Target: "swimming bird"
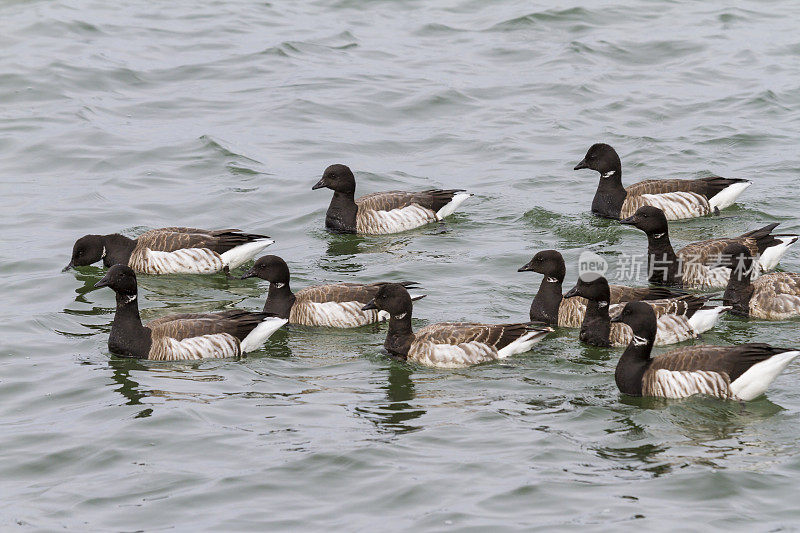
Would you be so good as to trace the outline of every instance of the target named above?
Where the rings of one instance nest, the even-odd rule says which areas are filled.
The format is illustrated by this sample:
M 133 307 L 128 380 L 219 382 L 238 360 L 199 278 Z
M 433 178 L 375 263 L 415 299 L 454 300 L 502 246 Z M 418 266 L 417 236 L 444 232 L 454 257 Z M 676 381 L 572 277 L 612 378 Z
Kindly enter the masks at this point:
M 722 250 L 729 244 L 738 243 L 746 246 L 753 256 L 758 256 L 758 273 L 775 268 L 788 248 L 799 239 L 797 234 L 771 234 L 778 225 L 777 222 L 732 238 L 718 238 L 692 243 L 675 252 L 670 242 L 668 222 L 662 210 L 651 206 L 639 207 L 634 215 L 622 220 L 621 224 L 632 225 L 646 233 L 648 240 L 648 265 L 649 279 L 651 283 L 702 289 L 711 288 L 724 288 L 727 284 L 730 272 L 727 268 L 716 266 Z
M 447 190 L 433 189 L 417 192 L 390 191 L 370 194 L 354 199 L 356 185 L 353 173 L 347 165 L 335 164 L 326 168 L 321 179 L 311 189 L 330 188 L 334 193 L 326 215 L 326 228 L 341 233 L 380 234 L 396 233 L 419 227 L 432 222 L 441 220 L 453 213 L 471 194 L 461 189 L 453 189 Z
M 575 287 L 565 294 L 563 298 L 584 297 L 587 301 L 585 316 L 581 325 L 580 340 L 591 345 L 604 347 L 613 346 L 627 346 L 634 336 L 630 328 L 621 323 L 611 323 L 611 317 L 621 312 L 625 304 L 609 305 L 610 297 L 609 284 L 604 276 L 584 276 L 579 278 Z M 706 307 L 709 297 L 694 295 L 686 295 L 677 297 L 644 302 L 656 312 L 657 320 L 657 335 L 655 339 L 655 345 L 664 345 L 676 343 L 694 338 L 716 325 L 722 313 L 731 309 L 727 306 L 716 306 Z
M 555 250 L 546 250 L 538 252 L 526 265 L 518 269 L 518 272 L 531 271 L 545 275 L 530 308 L 530 319 L 561 327 L 580 327 L 583 321 L 586 308 L 586 299 L 579 297 L 564 299 L 562 295 L 562 286 L 566 272 L 565 262 L 561 253 Z M 685 293 L 664 287 L 631 287 L 619 285 L 610 285 L 610 304 L 638 300 L 655 300 L 679 296 Z
M 749 248 L 737 243 L 731 243 L 723 249 L 719 265 L 732 270 L 723 298 L 723 304 L 732 306 L 735 314 L 770 320 L 781 320 L 800 316 L 800 274 L 795 273 L 777 272 L 765 274 L 752 281 L 753 261 Z
M 289 323 L 310 326 L 322 326 L 342 328 L 352 328 L 388 319 L 388 314 L 374 310 L 362 311 L 362 307 L 374 298 L 384 283 L 363 284 L 345 283 L 312 286 L 293 293 L 290 286 L 290 273 L 286 262 L 278 256 L 268 255 L 257 259 L 252 267 L 241 278 L 257 277 L 270 282 L 268 295 L 263 311 L 289 320 Z M 401 284 L 408 289 L 417 288 L 414 282 L 405 282 Z M 425 295 L 417 295 L 414 299 L 420 299 Z
M 726 399 L 749 401 L 763 394 L 779 374 L 800 354 L 799 350 L 775 347 L 762 343 L 755 343 L 726 346 L 698 345 L 680 348 L 655 357 L 650 357 L 657 329 L 655 312 L 643 302 L 630 302 L 612 322 L 625 323 L 633 330 L 633 339 L 623 353 L 616 367 L 615 382 L 622 393 L 634 396 L 648 396 L 668 398 L 682 398 L 697 394 L 704 394 Z
M 215 313 L 189 313 L 168 315 L 151 321 L 144 326 L 141 322 L 137 300 L 138 290 L 136 275 L 132 268 L 126 265 L 118 264 L 111 267 L 94 287 L 109 287 L 116 292 L 116 310 L 108 342 L 109 350 L 116 355 L 132 358 L 168 361 L 235 357 L 258 349 L 278 329 L 288 321 L 268 314 L 236 310 L 231 310 Z
M 743 191 L 751 185 L 750 181 L 737 178 L 724 178 L 715 176 L 695 179 L 677 179 L 647 180 L 623 188 L 621 162 L 617 153 L 609 144 L 598 143 L 590 147 L 582 161 L 575 166 L 573 170 L 588 169 L 597 171 L 601 176 L 592 204 L 592 213 L 605 218 L 619 219 L 631 216 L 640 206 L 651 205 L 663 210 L 668 220 L 674 220 L 704 216 L 732 205 Z
M 458 368 L 504 358 L 530 350 L 534 344 L 554 330 L 548 327 L 529 323 L 499 324 L 462 323 L 438 323 L 427 326 L 414 333 L 411 326 L 413 304 L 408 291 L 401 284 L 391 283 L 381 287 L 373 300 L 361 309 L 385 311 L 390 315 L 387 336 L 383 347 L 393 356 L 424 365 L 442 368 Z
M 66 271 L 74 267 L 90 265 L 101 260 L 106 268 L 118 264 L 124 264 L 143 274 L 210 274 L 237 268 L 275 242 L 265 235 L 243 233 L 237 229 L 210 230 L 182 227 L 167 227 L 148 231 L 134 240 L 120 234 L 98 235 L 86 235 L 75 242 L 70 262 L 62 271 Z

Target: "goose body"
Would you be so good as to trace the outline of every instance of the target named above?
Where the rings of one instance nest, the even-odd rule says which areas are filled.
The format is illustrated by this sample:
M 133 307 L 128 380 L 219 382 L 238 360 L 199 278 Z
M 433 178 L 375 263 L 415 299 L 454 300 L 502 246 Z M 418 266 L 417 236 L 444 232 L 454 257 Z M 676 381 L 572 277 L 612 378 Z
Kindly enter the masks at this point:
M 615 380 L 621 392 L 635 396 L 649 396 L 678 399 L 698 394 L 703 394 L 725 399 L 749 401 L 763 394 L 780 373 L 800 354 L 798 350 L 774 347 L 761 343 L 755 343 L 730 346 L 712 346 L 706 345 L 683 347 L 652 358 L 651 353 L 656 331 L 656 320 L 653 310 L 639 302 L 632 302 L 613 320 L 627 324 L 633 329 L 633 338 L 618 362 L 615 373 Z
M 692 243 L 675 252 L 670 242 L 668 222 L 662 210 L 652 206 L 645 206 L 638 209 L 634 215 L 622 220 L 622 224 L 632 225 L 645 232 L 648 238 L 648 267 L 651 283 L 679 286 L 698 289 L 723 288 L 727 285 L 730 274 L 729 269 L 718 265 L 719 259 L 726 246 L 733 244 L 744 245 L 754 257 L 758 257 L 755 274 L 774 268 L 789 247 L 798 240 L 798 235 L 792 234 L 775 235 L 771 233 L 779 224 L 774 223 L 732 238 L 718 238 Z
M 326 227 L 331 230 L 343 233 L 376 234 L 388 234 L 406 231 L 440 220 L 453 213 L 472 194 L 460 189 L 443 190 L 433 189 L 417 192 L 391 191 L 369 194 L 355 200 L 355 178 L 348 166 L 336 164 L 328 167 L 320 180 L 312 189 L 329 188 L 333 190 L 334 194 L 326 214 Z
M 733 306 L 733 312 L 740 315 L 769 320 L 782 320 L 800 316 L 800 274 L 780 272 L 765 274 L 751 281 L 753 260 L 749 248 L 735 243 L 726 247 L 722 252 L 720 265 L 731 270 L 730 277 L 723 298 L 724 304 Z
M 527 351 L 550 332 L 551 328 L 527 323 L 505 324 L 455 323 L 440 323 L 427 326 L 414 333 L 411 327 L 412 302 L 407 290 L 401 284 L 387 284 L 380 288 L 374 299 L 364 306 L 365 310 L 376 309 L 390 314 L 387 336 L 383 347 L 393 356 L 423 365 L 441 368 L 459 368 L 504 358 Z
M 633 339 L 633 333 L 630 327 L 622 323 L 612 321 L 612 317 L 622 312 L 625 304 L 609 305 L 610 291 L 606 278 L 601 276 L 590 279 L 579 278 L 576 286 L 565 295 L 565 300 L 583 296 L 587 301 L 585 316 L 581 325 L 580 339 L 585 343 L 597 346 L 627 346 Z M 652 308 L 657 318 L 657 332 L 654 344 L 659 345 L 672 344 L 694 338 L 716 325 L 721 314 L 731 308 L 726 306 L 704 307 L 709 298 L 695 295 L 686 295 L 673 298 L 643 302 Z
M 600 175 L 600 181 L 592 205 L 592 213 L 606 218 L 619 219 L 631 216 L 640 208 L 647 205 L 657 207 L 664 212 L 668 220 L 675 220 L 705 216 L 732 205 L 743 191 L 752 184 L 749 180 L 734 178 L 710 177 L 695 179 L 680 179 L 648 180 L 637 183 L 626 188 L 622 184 L 622 173 L 620 157 L 610 145 L 599 143 L 591 147 L 582 161 L 576 166 L 575 170 L 588 168 L 597 171 Z
M 142 274 L 209 274 L 237 268 L 275 242 L 265 235 L 243 233 L 237 229 L 211 230 L 183 227 L 167 227 L 148 231 L 134 240 L 119 234 L 101 235 L 87 235 L 77 240 L 74 246 L 71 261 L 64 270 L 77 266 L 86 266 L 102 260 L 105 267 L 121 264 L 129 266 L 136 272 Z
M 282 258 L 269 254 L 258 259 L 250 270 L 243 275 L 242 279 L 257 277 L 270 282 L 268 295 L 263 311 L 287 319 L 292 324 L 341 328 L 353 328 L 388 319 L 388 314 L 373 310 L 362 310 L 363 306 L 374 298 L 378 291 L 385 283 L 362 284 L 350 283 L 328 284 L 309 287 L 293 293 L 290 284 L 290 274 L 288 266 Z M 401 284 L 408 288 L 414 288 L 416 284 L 409 282 Z M 414 295 L 412 299 L 420 299 L 425 295 Z
M 111 267 L 106 274 L 95 286 L 112 288 L 116 292 L 117 307 L 108 343 L 110 352 L 125 357 L 165 361 L 236 357 L 259 348 L 275 331 L 285 324 L 287 320 L 266 314 L 235 310 L 211 313 L 174 314 L 159 318 L 143 325 L 140 319 L 137 300 L 138 291 L 135 272 L 129 266 L 117 264 Z
M 581 327 L 585 316 L 587 300 L 579 296 L 564 298 L 562 294 L 562 287 L 566 272 L 565 262 L 561 253 L 555 250 L 545 250 L 539 252 L 525 265 L 517 271 L 530 271 L 543 274 L 544 278 L 530 308 L 530 320 L 562 327 Z M 631 287 L 619 285 L 609 285 L 610 295 L 609 303 L 612 307 L 622 302 L 642 300 L 658 300 L 677 297 L 683 293 L 664 287 Z

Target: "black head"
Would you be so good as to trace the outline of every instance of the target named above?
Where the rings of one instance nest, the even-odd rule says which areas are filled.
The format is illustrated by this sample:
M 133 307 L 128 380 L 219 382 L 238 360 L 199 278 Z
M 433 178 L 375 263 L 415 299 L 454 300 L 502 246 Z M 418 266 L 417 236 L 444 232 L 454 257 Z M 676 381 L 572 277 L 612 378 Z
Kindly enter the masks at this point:
M 407 290 L 402 284 L 394 283 L 390 283 L 380 287 L 374 299 L 362 307 L 362 310 L 376 309 L 380 311 L 386 311 L 393 317 L 412 312 L 412 300 Z
M 136 296 L 137 292 L 137 283 L 136 276 L 132 268 L 126 265 L 118 264 L 111 267 L 100 281 L 95 284 L 95 287 L 109 287 L 118 294 L 122 294 L 128 296 Z
M 517 270 L 519 272 L 530 271 L 542 274 L 554 278 L 559 281 L 563 281 L 566 271 L 565 262 L 561 253 L 555 250 L 545 250 L 539 252 L 525 265 Z
M 620 159 L 617 153 L 610 145 L 602 143 L 597 143 L 590 147 L 583 160 L 574 167 L 574 170 L 585 169 L 589 169 L 594 170 L 600 173 L 602 177 L 611 177 L 615 174 L 606 175 L 610 172 L 620 171 L 621 165 Z
M 606 278 L 602 276 L 583 276 L 578 279 L 577 285 L 564 295 L 564 298 L 569 298 L 577 296 L 583 297 L 589 300 L 598 301 L 602 301 L 608 303 L 610 300 L 610 290 L 608 282 Z
M 355 178 L 352 172 L 348 166 L 341 164 L 334 164 L 326 168 L 321 179 L 312 187 L 312 190 L 323 188 L 328 188 L 337 192 L 348 193 L 355 193 Z
M 646 303 L 640 301 L 628 302 L 617 317 L 612 318 L 611 322 L 615 322 L 627 324 L 633 331 L 634 335 L 642 337 L 651 341 L 655 339 L 657 330 L 657 321 L 655 313 L 652 307 Z
M 241 276 L 241 279 L 256 277 L 274 283 L 288 284 L 290 277 L 289 269 L 285 261 L 280 257 L 273 255 L 268 255 L 257 259 L 252 267 L 245 274 Z
M 651 206 L 642 206 L 631 216 L 620 221 L 623 224 L 632 225 L 650 235 L 666 234 L 668 231 L 668 223 L 666 217 L 661 209 Z
M 69 263 L 62 271 L 66 271 L 73 267 L 90 265 L 99 261 L 103 258 L 104 249 L 103 237 L 100 235 L 87 235 L 77 240 L 74 245 L 71 259 Z

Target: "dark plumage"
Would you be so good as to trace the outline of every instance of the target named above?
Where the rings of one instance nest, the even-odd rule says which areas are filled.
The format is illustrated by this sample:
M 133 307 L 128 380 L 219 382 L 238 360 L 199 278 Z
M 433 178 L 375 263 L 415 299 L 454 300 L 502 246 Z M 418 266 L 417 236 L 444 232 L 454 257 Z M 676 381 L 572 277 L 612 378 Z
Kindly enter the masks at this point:
M 378 290 L 387 283 L 362 284 L 350 283 L 329 284 L 308 287 L 293 294 L 290 285 L 290 274 L 288 266 L 282 258 L 269 254 L 258 259 L 250 270 L 243 275 L 242 279 L 256 277 L 270 282 L 268 295 L 263 312 L 273 313 L 277 316 L 288 319 L 290 323 L 311 326 L 322 326 L 347 328 L 360 326 L 388 318 L 375 310 L 362 311 L 362 307 L 376 296 Z M 409 289 L 418 288 L 415 282 L 403 282 L 403 286 Z M 423 298 L 423 294 L 414 299 Z
M 615 219 L 625 218 L 633 214 L 640 206 L 651 205 L 661 208 L 670 220 L 703 216 L 732 205 L 739 194 L 751 184 L 748 180 L 717 177 L 717 176 L 695 179 L 678 179 L 648 180 L 634 184 L 626 188 L 622 186 L 622 173 L 620 157 L 610 145 L 599 143 L 591 147 L 582 161 L 575 166 L 575 170 L 588 169 L 597 171 L 601 177 L 592 205 L 592 212 L 599 216 Z
M 236 268 L 274 242 L 265 235 L 244 233 L 236 229 L 210 230 L 182 227 L 168 227 L 147 231 L 135 240 L 119 234 L 101 235 L 87 235 L 77 240 L 73 248 L 71 261 L 64 270 L 79 266 L 86 266 L 102 260 L 106 268 L 118 264 L 128 265 L 138 273 L 153 274 L 184 273 L 214 273 L 226 269 Z
M 656 317 L 652 309 L 643 302 L 630 302 L 612 322 L 626 323 L 633 331 L 633 338 L 618 362 L 615 373 L 615 379 L 620 392 L 636 396 L 653 396 L 669 398 L 681 398 L 697 394 L 705 394 L 727 399 L 752 400 L 765 392 L 771 382 L 799 355 L 800 351 L 774 347 L 760 343 L 745 344 L 733 346 L 693 346 L 677 349 L 651 359 L 650 355 L 656 334 Z
M 311 189 L 327 188 L 332 189 L 334 193 L 326 215 L 326 227 L 330 230 L 343 233 L 384 234 L 400 232 L 415 228 L 434 221 L 440 220 L 452 213 L 470 194 L 461 189 L 453 189 L 447 190 L 433 189 L 417 192 L 390 191 L 371 194 L 355 199 L 355 178 L 349 167 L 339 164 L 328 166 L 319 182 Z
M 568 299 L 562 298 L 562 287 L 566 272 L 565 262 L 561 253 L 555 250 L 546 250 L 538 252 L 526 265 L 518 269 L 519 272 L 530 271 L 543 274 L 544 278 L 530 308 L 530 320 L 539 321 L 552 325 L 566 327 L 578 327 L 582 324 L 586 307 L 586 299 L 579 297 Z M 653 300 L 676 297 L 685 293 L 663 287 L 630 287 L 618 285 L 610 285 L 610 304 L 638 300 Z
M 137 299 L 138 293 L 136 275 L 132 269 L 125 265 L 113 265 L 95 287 L 111 287 L 116 293 L 117 307 L 108 343 L 109 350 L 113 353 L 125 357 L 158 360 L 178 360 L 208 358 L 233 357 L 258 348 L 275 331 L 287 321 L 264 313 L 235 310 L 212 313 L 175 314 L 162 317 L 143 325 L 140 318 Z
M 389 326 L 384 346 L 389 353 L 397 357 L 425 365 L 443 368 L 456 368 L 491 361 L 527 351 L 547 334 L 552 328 L 530 323 L 502 324 L 454 323 L 442 323 L 430 325 L 414 333 L 411 326 L 413 304 L 406 288 L 399 284 L 386 284 L 380 288 L 374 299 L 364 306 L 365 310 L 375 309 L 389 313 Z
M 646 233 L 648 240 L 648 267 L 651 283 L 680 286 L 691 288 L 725 287 L 729 277 L 729 271 L 723 268 L 714 268 L 724 248 L 731 243 L 745 245 L 752 255 L 760 257 L 758 269 L 767 271 L 774 268 L 788 247 L 797 241 L 798 236 L 791 234 L 775 235 L 771 233 L 779 224 L 774 223 L 732 238 L 718 238 L 692 243 L 675 252 L 670 242 L 668 222 L 662 211 L 656 207 L 645 206 L 638 209 L 634 215 L 622 220 L 622 224 L 631 225 Z

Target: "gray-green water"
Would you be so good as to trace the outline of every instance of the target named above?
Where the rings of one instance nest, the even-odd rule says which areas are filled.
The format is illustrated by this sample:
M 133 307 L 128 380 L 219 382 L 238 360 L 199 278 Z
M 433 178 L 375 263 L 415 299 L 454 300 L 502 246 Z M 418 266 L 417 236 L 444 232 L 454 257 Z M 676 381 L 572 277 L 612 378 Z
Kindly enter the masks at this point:
M 421 282 L 429 296 L 415 307 L 416 325 L 445 320 L 524 320 L 541 276 L 515 271 L 539 249 L 560 248 L 569 261 L 568 286 L 576 279 L 575 260 L 584 245 L 614 261 L 645 248 L 643 233 L 586 215 L 598 176 L 571 170 L 591 143 L 604 140 L 621 151 L 626 183 L 652 177 L 718 174 L 754 180 L 739 205 L 718 217 L 675 224 L 675 244 L 781 221 L 784 231 L 798 231 L 800 76 L 800 4 L 792 0 L 721 2 L 611 0 L 585 3 L 454 0 L 434 4 L 416 1 L 212 2 L 94 2 L 85 0 L 0 3 L 0 132 L 2 320 L 0 324 L 0 528 L 25 530 L 176 531 L 223 530 L 509 530 L 706 529 L 788 530 L 800 524 L 797 494 L 800 476 L 800 367 L 793 365 L 763 398 L 745 405 L 698 398 L 673 403 L 622 398 L 612 380 L 619 351 L 581 347 L 573 330 L 552 335 L 528 355 L 461 371 L 439 371 L 392 362 L 380 353 L 385 329 L 379 326 L 350 331 L 316 331 L 293 327 L 274 335 L 263 350 L 239 360 L 159 365 L 112 358 L 105 347 L 114 307 L 112 291 L 91 289 L 103 272 L 97 267 L 61 275 L 74 239 L 86 233 L 127 232 L 175 224 L 263 231 L 278 240 L 270 251 L 288 259 L 296 288 L 325 281 L 407 279 Z M 477 196 L 445 224 L 387 237 L 333 236 L 322 229 L 330 191 L 309 191 L 326 165 L 343 162 L 357 170 L 360 194 L 393 188 L 465 187 Z M 175 311 L 262 307 L 265 283 L 173 275 L 139 280 L 144 318 Z M 767 323 L 728 318 L 704 342 L 766 341 L 798 346 L 797 323 Z M 798 250 L 790 251 L 781 267 L 800 271 Z

